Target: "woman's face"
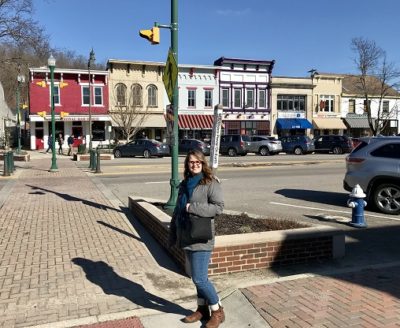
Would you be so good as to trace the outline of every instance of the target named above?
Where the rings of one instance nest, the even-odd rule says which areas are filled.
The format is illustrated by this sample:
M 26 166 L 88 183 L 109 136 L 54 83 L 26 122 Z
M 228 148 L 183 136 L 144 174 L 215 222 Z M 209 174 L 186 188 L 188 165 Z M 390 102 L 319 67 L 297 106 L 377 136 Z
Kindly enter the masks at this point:
M 192 155 L 190 155 L 188 162 L 189 170 L 192 175 L 194 175 L 198 174 L 202 172 L 202 162 L 196 157 Z

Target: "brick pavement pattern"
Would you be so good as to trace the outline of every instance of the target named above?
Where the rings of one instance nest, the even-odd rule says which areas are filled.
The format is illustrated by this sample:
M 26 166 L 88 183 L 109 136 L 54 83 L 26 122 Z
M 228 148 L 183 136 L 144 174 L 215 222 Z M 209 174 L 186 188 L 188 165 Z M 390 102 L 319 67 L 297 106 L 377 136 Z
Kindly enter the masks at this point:
M 162 296 L 164 292 L 186 289 L 194 292 L 189 279 L 162 268 L 155 261 L 137 233 L 130 224 L 119 208 L 114 207 L 83 170 L 78 168 L 70 159 L 58 159 L 59 172 L 49 173 L 50 158 L 33 160 L 20 168 L 21 172 L 0 212 L 0 327 L 22 327 L 82 318 L 146 308 L 175 313 L 179 313 L 185 311 L 172 300 Z
M 400 327 L 400 265 L 391 268 L 381 269 L 372 269 L 326 277 L 322 276 L 285 281 L 242 289 L 244 294 L 268 323 L 274 328 L 283 327 L 291 328 L 298 327 Z
M 144 328 L 139 319 L 135 317 L 131 317 L 133 318 L 128 318 L 120 320 L 103 322 L 102 323 L 86 325 L 81 326 L 77 326 L 74 328 Z

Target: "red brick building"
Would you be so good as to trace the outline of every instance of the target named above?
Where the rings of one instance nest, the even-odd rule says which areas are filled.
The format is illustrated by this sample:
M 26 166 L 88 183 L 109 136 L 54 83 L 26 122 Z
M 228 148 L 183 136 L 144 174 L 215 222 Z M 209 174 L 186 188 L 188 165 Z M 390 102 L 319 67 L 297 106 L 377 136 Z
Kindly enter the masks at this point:
M 108 71 L 90 70 L 90 82 L 88 70 L 70 69 L 62 69 L 56 68 L 54 74 L 55 131 L 57 136 L 61 133 L 64 138 L 65 148 L 68 136 L 73 135 L 75 139 L 75 145 L 82 143 L 88 144 L 90 140 L 89 119 L 89 110 L 91 114 L 92 130 L 93 137 L 92 142 L 94 148 L 100 143 L 105 144 L 110 143 L 111 119 L 109 115 Z M 47 142 L 51 129 L 50 69 L 46 68 L 31 68 L 29 84 L 30 112 L 30 148 L 33 150 L 47 148 Z

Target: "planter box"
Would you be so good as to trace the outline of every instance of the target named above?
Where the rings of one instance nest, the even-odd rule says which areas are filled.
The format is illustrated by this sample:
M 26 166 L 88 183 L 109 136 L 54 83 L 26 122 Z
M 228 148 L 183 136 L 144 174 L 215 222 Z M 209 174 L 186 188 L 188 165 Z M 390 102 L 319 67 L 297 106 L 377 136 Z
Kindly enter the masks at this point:
M 89 161 L 90 159 L 90 155 L 88 154 L 80 154 L 74 153 L 73 156 L 73 160 L 76 161 Z M 105 154 L 101 153 L 100 156 L 100 160 L 112 160 L 114 159 L 114 155 L 112 154 Z
M 30 161 L 30 154 L 16 154 L 15 151 L 13 157 L 14 161 L 21 161 L 26 162 Z M 4 153 L 0 153 L 0 160 L 4 160 Z
M 329 226 L 319 225 L 312 225 L 311 227 L 286 230 L 216 236 L 215 245 L 209 268 L 209 274 L 212 275 L 266 268 L 274 266 L 291 265 L 313 261 L 343 257 L 345 253 L 345 237 L 343 231 Z M 181 266 L 185 269 L 185 259 L 184 252 L 176 247 L 168 248 L 168 233 L 171 217 L 152 204 L 162 202 L 154 199 L 134 197 L 129 197 L 129 208 L 135 217 L 149 230 L 152 235 L 174 258 Z

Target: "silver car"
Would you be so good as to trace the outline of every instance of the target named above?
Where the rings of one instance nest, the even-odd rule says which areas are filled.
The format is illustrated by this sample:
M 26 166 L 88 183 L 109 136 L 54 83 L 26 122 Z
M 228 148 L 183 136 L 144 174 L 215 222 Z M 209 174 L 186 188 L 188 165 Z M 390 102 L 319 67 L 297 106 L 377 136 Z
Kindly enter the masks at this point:
M 350 191 L 354 188 L 356 184 L 359 184 L 366 194 L 368 203 L 380 211 L 387 214 L 400 214 L 400 137 L 372 137 L 368 138 L 361 138 L 358 146 L 346 157 L 346 166 L 347 170 L 343 182 L 344 189 Z
M 251 136 L 250 142 L 248 148 L 248 152 L 255 153 L 257 153 L 263 156 L 277 154 L 282 151 L 282 145 L 281 141 L 273 137 L 269 136 L 258 136 L 254 135 L 256 136 Z

